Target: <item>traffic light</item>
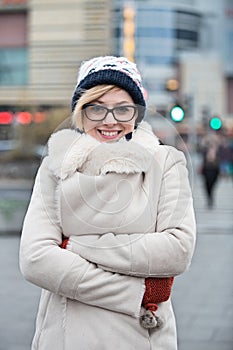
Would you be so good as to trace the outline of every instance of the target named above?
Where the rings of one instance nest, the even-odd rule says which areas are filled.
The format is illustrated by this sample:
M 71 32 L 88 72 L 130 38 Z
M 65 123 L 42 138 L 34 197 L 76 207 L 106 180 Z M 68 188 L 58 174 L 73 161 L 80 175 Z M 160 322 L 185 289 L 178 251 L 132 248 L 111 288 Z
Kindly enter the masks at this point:
M 209 125 L 212 130 L 216 130 L 216 131 L 221 129 L 222 127 L 222 120 L 218 117 L 212 117 L 209 122 Z
M 174 104 L 171 108 L 169 114 L 171 119 L 175 122 L 180 122 L 184 119 L 185 115 L 185 111 L 183 107 L 182 106 L 178 104 Z

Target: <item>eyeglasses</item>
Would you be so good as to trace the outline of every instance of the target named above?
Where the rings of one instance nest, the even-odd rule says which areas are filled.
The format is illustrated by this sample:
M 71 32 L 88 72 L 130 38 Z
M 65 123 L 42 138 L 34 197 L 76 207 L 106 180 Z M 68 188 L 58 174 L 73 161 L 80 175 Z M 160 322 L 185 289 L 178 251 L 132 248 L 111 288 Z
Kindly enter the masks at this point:
M 83 109 L 84 114 L 89 120 L 94 121 L 101 121 L 105 119 L 107 117 L 108 113 L 112 113 L 113 116 L 116 121 L 121 122 L 126 122 L 130 121 L 134 118 L 138 111 L 138 107 L 137 107 L 133 105 L 125 105 L 117 106 L 111 109 L 108 108 L 104 106 L 96 104 L 86 104 Z

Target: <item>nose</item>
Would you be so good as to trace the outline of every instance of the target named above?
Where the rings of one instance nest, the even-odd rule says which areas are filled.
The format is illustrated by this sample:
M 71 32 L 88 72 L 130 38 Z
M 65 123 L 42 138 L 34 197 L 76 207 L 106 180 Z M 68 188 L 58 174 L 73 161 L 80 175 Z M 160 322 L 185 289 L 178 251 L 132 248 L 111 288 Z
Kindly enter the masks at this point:
M 116 124 L 117 122 L 114 117 L 112 112 L 109 111 L 106 116 L 103 122 L 105 124 Z

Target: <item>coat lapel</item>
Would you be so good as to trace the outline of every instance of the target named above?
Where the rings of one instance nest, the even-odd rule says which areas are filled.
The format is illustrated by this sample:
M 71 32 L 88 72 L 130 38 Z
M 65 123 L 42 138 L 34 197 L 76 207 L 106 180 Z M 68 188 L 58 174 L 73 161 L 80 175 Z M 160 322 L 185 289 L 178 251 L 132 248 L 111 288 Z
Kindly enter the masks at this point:
M 51 136 L 48 145 L 49 156 L 51 159 L 50 164 L 50 168 L 55 175 L 59 178 L 64 179 L 70 176 L 76 171 L 89 175 L 103 175 L 109 172 L 124 173 L 128 174 L 146 172 L 150 167 L 154 155 L 159 144 L 157 137 L 153 133 L 149 123 L 143 122 L 133 134 L 132 140 L 128 141 L 122 139 L 114 143 L 102 143 L 87 134 L 81 134 L 75 130 L 67 129 L 59 131 Z

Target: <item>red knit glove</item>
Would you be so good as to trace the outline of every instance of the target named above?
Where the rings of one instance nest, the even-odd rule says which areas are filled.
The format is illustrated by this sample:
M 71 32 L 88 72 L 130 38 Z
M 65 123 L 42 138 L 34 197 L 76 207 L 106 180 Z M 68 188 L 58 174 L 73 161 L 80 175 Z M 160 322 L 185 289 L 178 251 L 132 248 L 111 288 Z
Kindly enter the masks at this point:
M 148 329 L 153 328 L 159 328 L 163 326 L 163 321 L 155 315 L 155 312 L 158 308 L 158 303 L 164 302 L 168 300 L 170 296 L 171 292 L 172 285 L 174 280 L 174 276 L 169 278 L 146 278 L 145 281 L 146 288 L 142 302 L 142 305 L 146 310 L 140 318 L 141 324 L 143 327 Z
M 142 304 L 146 309 L 148 305 L 152 304 L 156 304 L 167 301 L 169 299 L 174 278 L 175 277 L 171 277 L 169 278 L 146 278 L 145 281 L 146 288 L 142 302 Z
M 60 246 L 62 249 L 66 249 L 67 245 L 69 241 L 69 239 L 68 238 L 64 238 Z

